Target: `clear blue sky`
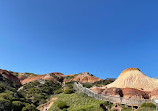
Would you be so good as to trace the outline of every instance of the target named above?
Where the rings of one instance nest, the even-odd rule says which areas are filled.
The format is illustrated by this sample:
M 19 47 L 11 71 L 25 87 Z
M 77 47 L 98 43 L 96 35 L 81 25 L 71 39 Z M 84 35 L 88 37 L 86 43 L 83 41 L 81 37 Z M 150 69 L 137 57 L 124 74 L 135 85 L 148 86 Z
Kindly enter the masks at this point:
M 87 71 L 101 78 L 116 77 L 120 74 L 123 69 L 131 67 L 138 67 L 147 75 L 151 77 L 158 77 L 158 0 L 86 0 L 0 0 L 0 68 L 20 72 L 31 72 L 41 74 L 52 72 L 61 72 L 65 74 L 72 74 Z

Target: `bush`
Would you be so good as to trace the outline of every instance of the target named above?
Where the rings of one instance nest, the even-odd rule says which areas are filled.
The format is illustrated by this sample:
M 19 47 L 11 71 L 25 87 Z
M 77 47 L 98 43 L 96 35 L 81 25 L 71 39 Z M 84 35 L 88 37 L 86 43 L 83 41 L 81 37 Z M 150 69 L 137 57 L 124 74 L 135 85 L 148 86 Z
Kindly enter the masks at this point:
M 65 83 L 66 87 L 71 88 L 69 89 L 73 88 L 74 82 L 75 81 L 73 81 Z
M 62 101 L 63 102 L 59 102 L 58 101 L 57 106 L 59 109 L 64 109 L 69 107 L 66 102 Z
M 89 88 L 93 86 L 93 84 L 88 83 L 84 83 L 83 86 L 87 88 Z
M 145 107 L 156 108 L 156 105 L 152 103 L 144 103 L 140 106 L 143 107 Z
M 13 101 L 12 103 L 14 110 L 20 110 L 26 105 L 20 101 Z
M 70 89 L 68 88 L 64 90 L 64 93 L 67 94 L 71 94 L 75 92 L 74 89 Z
M 76 111 L 94 111 L 94 106 L 90 105 L 88 105 L 83 107 L 82 107 Z
M 6 108 L 8 111 L 11 110 L 12 105 L 10 101 L 9 100 L 1 99 L 0 100 L 0 111 L 5 111 Z
M 55 90 L 55 94 L 59 94 L 63 92 L 61 89 L 56 91 Z
M 27 106 L 22 108 L 22 111 L 38 111 L 34 105 L 32 103 L 31 105 L 27 105 Z
M 136 111 L 155 111 L 155 108 L 143 107 L 141 108 L 140 108 Z

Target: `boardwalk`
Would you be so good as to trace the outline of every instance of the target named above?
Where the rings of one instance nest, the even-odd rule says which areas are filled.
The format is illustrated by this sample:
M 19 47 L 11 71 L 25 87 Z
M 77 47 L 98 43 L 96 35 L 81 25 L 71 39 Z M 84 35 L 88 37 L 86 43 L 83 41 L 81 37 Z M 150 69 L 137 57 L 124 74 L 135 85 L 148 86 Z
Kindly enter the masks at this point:
M 143 103 L 154 103 L 154 100 L 150 99 L 138 99 L 130 98 L 116 97 L 107 95 L 97 94 L 91 90 L 82 86 L 82 84 L 75 82 L 74 85 L 74 89 L 79 92 L 82 92 L 88 95 L 89 96 L 93 97 L 100 100 L 108 101 L 114 103 L 124 104 L 130 106 L 139 106 Z

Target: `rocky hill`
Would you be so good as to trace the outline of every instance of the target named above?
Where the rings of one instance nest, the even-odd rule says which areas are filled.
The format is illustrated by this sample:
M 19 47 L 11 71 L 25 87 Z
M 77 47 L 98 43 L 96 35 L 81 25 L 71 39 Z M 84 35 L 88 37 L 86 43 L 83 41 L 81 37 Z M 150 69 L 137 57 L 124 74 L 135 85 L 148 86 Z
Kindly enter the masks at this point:
M 20 73 L 11 71 L 3 70 L 0 69 L 0 74 L 6 78 L 17 83 L 19 85 L 24 85 L 24 84 L 38 80 L 51 80 L 55 82 L 62 82 L 60 83 L 64 82 L 64 83 L 73 81 L 77 81 L 83 83 L 93 83 L 101 80 L 100 78 L 93 76 L 95 75 L 90 74 L 87 72 L 80 73 L 78 74 L 73 74 L 65 75 L 59 72 L 54 72 L 42 75 L 30 73 Z
M 43 80 L 51 80 L 55 82 L 62 82 L 64 78 L 63 76 L 65 76 L 61 73 L 57 72 L 52 72 L 54 73 L 50 73 L 43 75 L 39 75 L 29 76 L 24 79 L 21 79 L 21 83 L 24 84 L 38 80 L 42 79 Z
M 129 69 L 125 69 L 116 80 L 112 83 L 107 85 L 106 87 L 109 88 L 113 87 L 120 88 L 133 88 L 144 91 L 151 91 L 155 89 L 156 88 L 158 88 L 158 80 L 156 79 L 151 78 L 142 73 L 138 68 L 127 68 Z
M 9 71 L 0 69 L 0 73 L 1 77 L 5 78 L 11 81 L 12 82 L 13 82 L 19 86 L 21 86 L 21 83 L 19 78 L 15 76 L 10 72 Z
M 64 81 L 64 82 L 77 81 L 81 82 L 82 83 L 93 83 L 97 81 L 100 81 L 101 79 L 97 77 L 93 76 L 95 75 L 89 74 L 88 72 L 84 72 L 82 73 L 76 74 L 66 75 Z

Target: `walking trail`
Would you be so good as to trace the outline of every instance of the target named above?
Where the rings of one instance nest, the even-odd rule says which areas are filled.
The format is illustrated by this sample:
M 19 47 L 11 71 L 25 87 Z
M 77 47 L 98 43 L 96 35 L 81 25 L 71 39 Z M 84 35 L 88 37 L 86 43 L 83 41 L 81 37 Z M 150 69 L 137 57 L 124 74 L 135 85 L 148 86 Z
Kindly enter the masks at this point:
M 36 108 L 39 110 L 42 111 L 48 111 L 48 110 L 52 105 L 57 98 L 56 97 L 52 97 L 47 103 L 43 104 L 42 104 Z

